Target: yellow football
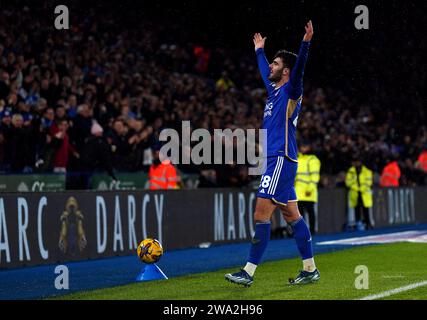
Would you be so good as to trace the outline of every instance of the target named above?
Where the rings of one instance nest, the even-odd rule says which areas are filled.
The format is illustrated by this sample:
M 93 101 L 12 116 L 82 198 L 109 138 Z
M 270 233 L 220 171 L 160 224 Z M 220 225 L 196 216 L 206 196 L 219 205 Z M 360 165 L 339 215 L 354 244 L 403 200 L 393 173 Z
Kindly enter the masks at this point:
M 158 261 L 160 261 L 159 260 L 163 254 L 163 248 L 159 241 L 156 239 L 150 238 L 146 238 L 148 239 L 145 239 L 138 245 L 137 250 L 137 254 L 141 261 L 148 264 L 154 263 Z

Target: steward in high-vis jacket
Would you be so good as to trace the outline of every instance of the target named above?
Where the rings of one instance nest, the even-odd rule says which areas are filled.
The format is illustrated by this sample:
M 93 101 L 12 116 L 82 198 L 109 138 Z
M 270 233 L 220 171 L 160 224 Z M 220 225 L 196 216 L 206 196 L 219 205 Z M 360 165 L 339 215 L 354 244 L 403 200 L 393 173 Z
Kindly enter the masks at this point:
M 320 178 L 320 171 L 321 163 L 317 156 L 310 153 L 310 146 L 306 144 L 300 145 L 300 151 L 298 154 L 298 167 L 295 182 L 295 186 L 298 202 L 298 208 L 303 216 L 306 212 L 308 215 L 311 234 L 314 234 L 316 230 L 316 222 L 315 205 L 318 201 L 318 185 Z
M 160 159 L 158 146 L 154 151 L 153 162 L 149 169 L 148 180 L 149 178 L 149 189 L 151 190 L 174 189 L 178 189 L 179 176 L 176 169 L 169 159 L 161 161 Z
M 369 208 L 371 208 L 373 204 L 372 190 L 373 180 L 373 172 L 361 163 L 360 159 L 353 160 L 353 165 L 347 172 L 345 182 L 346 185 L 349 189 L 349 204 L 351 208 L 355 208 L 356 226 L 358 230 L 363 230 L 366 228 L 372 228 L 372 224 L 369 215 Z M 363 212 L 364 221 L 362 222 L 362 213 Z
M 381 175 L 380 179 L 380 183 L 379 183 L 381 187 L 398 187 L 399 185 L 399 181 L 401 174 L 401 172 L 397 161 L 392 161 L 387 164 L 384 168 Z

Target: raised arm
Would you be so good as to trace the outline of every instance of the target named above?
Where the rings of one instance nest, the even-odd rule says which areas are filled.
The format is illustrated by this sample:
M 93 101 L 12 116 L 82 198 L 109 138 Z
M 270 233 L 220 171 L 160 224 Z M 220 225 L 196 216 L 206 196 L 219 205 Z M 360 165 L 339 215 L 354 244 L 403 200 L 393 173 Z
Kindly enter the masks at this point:
M 264 48 L 266 37 L 263 38 L 260 33 L 256 33 L 254 36 L 253 40 L 259 69 L 261 76 L 268 91 L 272 89 L 271 83 L 268 79 L 270 72 L 269 64 L 267 59 L 265 55 Z
M 290 76 L 290 89 L 292 98 L 297 99 L 302 95 L 303 79 L 305 65 L 308 57 L 308 53 L 310 44 L 313 34 L 313 26 L 311 20 L 310 20 L 305 27 L 306 32 L 302 41 L 297 60 L 293 69 Z

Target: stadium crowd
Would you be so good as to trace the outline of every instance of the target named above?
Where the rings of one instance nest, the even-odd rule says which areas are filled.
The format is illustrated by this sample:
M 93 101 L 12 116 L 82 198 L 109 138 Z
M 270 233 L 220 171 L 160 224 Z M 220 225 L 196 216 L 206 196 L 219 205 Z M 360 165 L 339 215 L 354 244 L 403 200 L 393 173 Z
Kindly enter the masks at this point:
M 42 18 L 44 8 L 25 7 L 18 9 L 2 9 L 0 18 L 0 173 L 65 172 L 85 172 L 104 169 L 112 176 L 117 172 L 147 171 L 151 161 L 151 149 L 157 145 L 160 131 L 165 128 L 181 129 L 181 121 L 190 120 L 193 128 L 204 128 L 212 131 L 216 128 L 260 128 L 264 109 L 265 93 L 252 52 L 246 49 L 239 51 L 191 41 L 191 35 L 179 28 L 179 24 L 163 24 L 145 19 L 138 28 L 127 28 L 126 22 L 117 22 L 121 15 L 88 9 L 85 16 L 72 20 L 71 29 L 59 31 L 53 28 L 51 20 Z M 298 121 L 299 139 L 309 142 L 321 161 L 321 187 L 343 186 L 346 171 L 354 157 L 358 157 L 378 175 L 387 162 L 397 158 L 402 171 L 401 184 L 410 186 L 425 184 L 425 174 L 417 164 L 418 157 L 427 147 L 427 131 L 421 97 L 410 97 L 404 101 L 392 97 L 393 91 L 401 89 L 400 84 L 388 83 L 389 93 L 373 79 L 371 85 L 373 89 L 368 100 L 358 99 L 351 90 L 337 90 L 313 79 L 306 79 L 302 111 Z M 200 174 L 200 187 L 228 186 L 245 187 L 253 180 L 247 173 L 247 166 L 233 164 L 223 165 L 178 165 L 180 172 Z M 416 83 L 426 76 L 416 68 L 418 56 L 414 56 L 406 71 L 412 77 L 410 81 Z M 371 79 L 370 73 L 379 72 L 386 79 L 389 72 L 387 64 L 374 70 L 362 61 L 358 68 L 366 68 L 366 79 Z M 408 127 L 405 122 L 408 118 L 405 112 L 415 115 Z M 344 60 L 348 57 L 333 57 Z

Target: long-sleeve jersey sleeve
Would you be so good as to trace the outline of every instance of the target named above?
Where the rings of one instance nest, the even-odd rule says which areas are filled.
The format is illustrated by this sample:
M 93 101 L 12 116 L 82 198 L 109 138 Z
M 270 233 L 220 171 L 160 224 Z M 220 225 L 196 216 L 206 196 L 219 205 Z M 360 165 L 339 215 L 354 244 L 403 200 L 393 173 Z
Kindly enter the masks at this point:
M 259 71 L 269 94 L 274 90 L 271 81 L 268 80 L 268 75 L 269 77 L 270 71 L 269 64 L 264 52 L 263 48 L 256 49 L 256 53 Z
M 298 99 L 302 95 L 303 85 L 303 78 L 305 65 L 308 57 L 310 42 L 302 41 L 297 60 L 292 70 L 290 77 L 290 88 L 289 92 L 292 99 Z

